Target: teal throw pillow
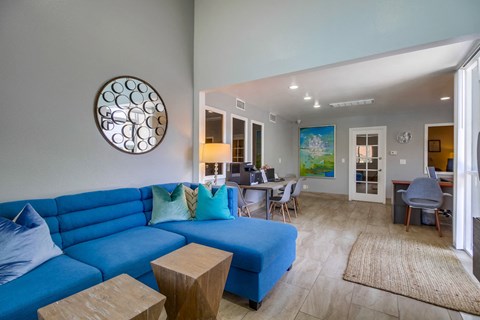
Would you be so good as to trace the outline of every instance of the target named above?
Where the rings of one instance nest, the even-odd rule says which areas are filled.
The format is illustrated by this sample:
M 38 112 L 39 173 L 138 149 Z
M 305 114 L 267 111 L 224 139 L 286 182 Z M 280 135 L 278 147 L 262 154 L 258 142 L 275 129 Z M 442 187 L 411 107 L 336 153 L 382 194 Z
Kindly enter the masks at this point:
M 159 186 L 152 186 L 153 201 L 152 216 L 148 224 L 153 224 L 170 221 L 180 221 L 189 220 L 191 218 L 184 192 L 183 185 L 179 184 L 173 191 L 171 194 L 165 189 Z
M 234 219 L 230 212 L 228 205 L 228 195 L 226 186 L 224 185 L 213 195 L 211 191 L 201 184 L 200 183 L 198 194 L 198 201 L 196 211 L 196 220 L 207 220 Z

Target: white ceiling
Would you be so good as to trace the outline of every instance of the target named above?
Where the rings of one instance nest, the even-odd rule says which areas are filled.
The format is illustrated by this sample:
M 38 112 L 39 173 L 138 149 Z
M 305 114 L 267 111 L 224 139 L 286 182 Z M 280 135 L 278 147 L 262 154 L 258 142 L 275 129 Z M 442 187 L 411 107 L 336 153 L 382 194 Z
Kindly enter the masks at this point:
M 419 50 L 337 66 L 303 71 L 221 88 L 213 91 L 222 92 L 246 101 L 247 106 L 254 106 L 292 121 L 321 116 L 333 117 L 337 116 L 363 114 L 373 112 L 406 112 L 420 107 L 425 108 L 437 106 L 442 103 L 453 105 L 454 72 L 474 46 L 475 41 L 471 40 Z M 374 98 L 376 103 L 370 105 L 336 108 L 329 107 L 329 103 L 363 99 Z M 292 82 L 300 86 L 298 90 L 287 89 Z M 317 109 L 312 108 L 316 99 L 321 104 L 321 108 Z M 302 100 L 307 92 L 313 99 L 309 101 Z M 449 96 L 453 99 L 446 101 L 439 101 L 442 96 Z

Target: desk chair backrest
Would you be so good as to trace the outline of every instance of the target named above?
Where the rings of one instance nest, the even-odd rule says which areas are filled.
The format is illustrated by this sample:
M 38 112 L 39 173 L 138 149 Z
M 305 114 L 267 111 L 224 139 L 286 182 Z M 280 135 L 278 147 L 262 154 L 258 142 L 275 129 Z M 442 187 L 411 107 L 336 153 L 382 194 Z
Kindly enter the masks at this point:
M 433 208 L 439 208 L 442 204 L 444 195 L 436 179 L 423 177 L 421 177 L 413 180 L 407 190 L 402 195 L 404 202 L 413 207 Z

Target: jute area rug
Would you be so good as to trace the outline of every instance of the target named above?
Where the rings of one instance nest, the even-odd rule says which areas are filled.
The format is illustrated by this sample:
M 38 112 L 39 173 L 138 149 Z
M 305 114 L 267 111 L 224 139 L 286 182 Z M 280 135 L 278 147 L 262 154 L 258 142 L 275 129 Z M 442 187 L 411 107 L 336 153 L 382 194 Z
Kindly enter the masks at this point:
M 345 280 L 384 290 L 409 297 L 443 307 L 476 315 L 480 315 L 480 284 L 466 272 L 454 253 L 449 247 L 437 243 L 411 239 L 403 236 L 385 235 L 362 233 L 358 238 L 350 253 L 348 264 L 344 276 Z

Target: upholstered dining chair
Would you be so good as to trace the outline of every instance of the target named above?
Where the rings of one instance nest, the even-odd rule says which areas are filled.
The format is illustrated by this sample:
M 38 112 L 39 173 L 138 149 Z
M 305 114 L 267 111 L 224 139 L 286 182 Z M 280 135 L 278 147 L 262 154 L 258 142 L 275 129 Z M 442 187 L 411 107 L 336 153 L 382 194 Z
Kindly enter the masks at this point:
M 403 201 L 407 204 L 406 218 L 405 219 L 406 230 L 408 233 L 412 208 L 423 209 L 430 209 L 435 210 L 435 223 L 440 237 L 442 237 L 439 216 L 439 209 L 443 203 L 444 196 L 451 196 L 450 194 L 442 192 L 437 180 L 426 177 L 421 177 L 413 180 L 412 182 L 406 190 L 399 190 L 398 193 L 401 193 Z
M 248 201 L 246 200 L 243 195 L 243 191 L 241 187 L 235 182 L 231 181 L 226 181 L 225 185 L 232 187 L 237 188 L 238 192 L 237 193 L 238 210 L 239 216 L 243 215 L 246 216 L 251 217 L 251 212 L 250 214 L 249 206 L 255 203 L 256 202 Z
M 272 214 L 272 219 L 273 221 L 274 211 L 276 205 L 280 205 L 280 213 L 282 214 L 284 223 L 286 222 L 285 213 L 286 212 L 287 212 L 289 220 L 291 223 L 291 219 L 288 207 L 288 202 L 290 202 L 291 198 L 291 193 L 292 185 L 297 181 L 293 180 L 290 180 L 285 187 L 283 194 L 279 196 L 275 196 L 270 198 L 270 207 L 269 209 Z
M 297 216 L 297 210 L 300 214 L 300 208 L 298 199 L 303 187 L 303 185 L 306 180 L 305 176 L 296 182 L 294 189 L 291 195 L 291 201 L 293 204 L 294 211 L 295 215 L 296 218 Z

